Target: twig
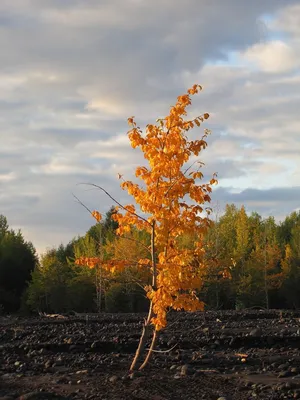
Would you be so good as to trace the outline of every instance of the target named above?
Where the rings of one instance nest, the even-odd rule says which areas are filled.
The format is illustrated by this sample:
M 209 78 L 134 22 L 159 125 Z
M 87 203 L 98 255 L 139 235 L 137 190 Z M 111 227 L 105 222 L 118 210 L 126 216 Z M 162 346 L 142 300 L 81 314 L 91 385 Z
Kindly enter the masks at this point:
M 95 187 L 101 190 L 112 200 L 124 210 L 128 212 L 133 215 L 142 220 L 148 224 L 152 227 L 152 225 L 149 221 L 135 213 L 135 212 L 129 210 L 120 203 L 105 190 L 105 189 L 98 185 L 91 183 L 81 183 L 77 185 L 87 185 Z
M 139 244 L 143 247 L 150 253 L 152 253 L 151 252 L 148 246 L 147 246 L 140 241 L 133 238 L 125 237 L 127 236 L 123 236 L 120 238 L 128 240 L 135 242 Z M 92 212 L 77 196 L 73 193 L 72 192 L 73 197 L 77 200 L 77 202 L 81 205 L 93 216 Z M 115 237 L 121 237 L 114 232 L 112 232 Z M 99 242 L 98 243 L 99 245 Z
M 173 347 L 167 350 L 153 350 L 152 348 L 152 352 L 159 353 L 167 353 L 173 350 L 178 344 L 177 342 Z M 146 351 L 147 349 L 147 351 L 151 349 L 147 348 Z
M 92 215 L 92 211 L 82 202 L 81 201 L 74 193 L 72 193 L 73 197 L 77 200 L 77 202 L 81 205 Z

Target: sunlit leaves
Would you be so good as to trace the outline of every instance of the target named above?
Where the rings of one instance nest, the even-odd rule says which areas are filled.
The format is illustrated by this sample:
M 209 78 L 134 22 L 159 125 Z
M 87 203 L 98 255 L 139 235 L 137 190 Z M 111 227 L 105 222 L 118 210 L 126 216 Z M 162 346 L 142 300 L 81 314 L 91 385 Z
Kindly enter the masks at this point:
M 118 271 L 119 272 L 123 271 L 126 267 L 130 265 L 127 260 L 109 260 L 104 262 L 101 258 L 97 257 L 81 257 L 77 259 L 76 258 L 75 264 L 77 265 L 86 266 L 90 268 L 95 268 L 101 264 L 102 267 L 107 270 L 113 273 Z
M 188 89 L 188 94 L 193 95 L 197 93 L 202 90 L 202 87 L 198 84 L 194 84 L 192 88 Z
M 100 222 L 102 218 L 101 214 L 97 211 L 93 211 L 92 214 L 92 216 L 97 220 L 95 221 Z
M 95 268 L 98 263 L 100 263 L 100 258 L 98 257 L 81 257 L 77 259 L 76 258 L 75 264 L 77 265 L 86 266 L 90 268 Z
M 189 141 L 185 133 L 191 129 L 199 126 L 209 118 L 209 114 L 205 113 L 191 120 L 185 119 L 187 112 L 187 108 L 191 103 L 191 96 L 197 94 L 202 88 L 198 85 L 194 85 L 186 94 L 178 96 L 176 104 L 171 107 L 169 115 L 164 118 L 157 119 L 155 124 L 148 124 L 144 134 L 136 123 L 133 116 L 127 120 L 132 129 L 127 133 L 133 148 L 140 147 L 149 165 L 136 167 L 135 176 L 143 182 L 143 187 L 129 181 L 122 182 L 121 187 L 131 195 L 144 214 L 151 215 L 146 221 L 138 217 L 135 209 L 132 205 L 126 206 L 124 211 L 113 216 L 119 225 L 118 234 L 122 235 L 130 231 L 132 226 L 146 230 L 150 232 L 155 222 L 155 247 L 159 261 L 155 266 L 157 274 L 156 281 L 156 287 L 147 287 L 147 296 L 152 302 L 155 316 L 152 321 L 158 330 L 166 325 L 166 312 L 168 308 L 194 310 L 202 307 L 197 298 L 194 290 L 200 288 L 202 283 L 199 272 L 200 268 L 192 268 L 193 261 L 203 259 L 203 249 L 202 238 L 206 231 L 212 225 L 208 217 L 211 210 L 202 206 L 210 201 L 211 186 L 217 183 L 216 175 L 207 183 L 199 185 L 198 181 L 203 179 L 203 174 L 199 169 L 204 163 L 197 163 L 194 172 L 192 167 L 195 163 L 189 166 L 187 164 L 191 156 L 198 156 L 207 146 L 206 138 L 210 132 L 206 129 L 202 138 Z M 183 234 L 196 234 L 199 239 L 191 250 L 183 250 L 179 247 L 177 238 Z M 147 266 L 150 260 L 145 260 Z
M 202 284 L 202 272 L 205 267 L 203 237 L 212 224 L 209 215 L 212 210 L 204 205 L 210 202 L 211 186 L 217 183 L 216 174 L 206 183 L 199 183 L 204 177 L 200 169 L 204 164 L 191 158 L 199 155 L 207 146 L 206 138 L 211 133 L 207 129 L 196 140 L 189 140 L 187 135 L 190 130 L 201 126 L 209 117 L 208 113 L 202 114 L 193 119 L 187 119 L 187 107 L 191 105 L 191 97 L 203 89 L 200 85 L 194 85 L 185 94 L 178 96 L 176 104 L 171 107 L 167 117 L 157 119 L 155 124 L 148 124 L 144 132 L 138 126 L 133 116 L 127 119 L 130 127 L 128 137 L 132 148 L 140 148 L 148 165 L 136 167 L 135 175 L 141 181 L 141 185 L 122 179 L 121 187 L 132 196 L 137 207 L 131 204 L 120 207 L 112 217 L 118 224 L 117 235 L 130 235 L 133 229 L 147 232 L 152 235 L 151 258 L 140 258 L 137 263 L 141 268 L 146 268 L 153 273 L 153 283 L 145 288 L 148 297 L 151 301 L 153 313 L 152 322 L 157 330 L 166 326 L 167 309 L 194 311 L 204 307 L 195 294 Z M 103 264 L 105 269 L 118 270 L 126 267 L 129 256 L 126 261 L 112 260 Z M 193 235 L 197 238 L 190 249 L 180 247 L 179 238 L 185 235 Z M 83 259 L 77 261 L 92 268 L 100 260 L 92 259 Z M 137 210 L 141 210 L 145 217 L 140 216 Z M 98 220 L 98 214 L 92 215 Z

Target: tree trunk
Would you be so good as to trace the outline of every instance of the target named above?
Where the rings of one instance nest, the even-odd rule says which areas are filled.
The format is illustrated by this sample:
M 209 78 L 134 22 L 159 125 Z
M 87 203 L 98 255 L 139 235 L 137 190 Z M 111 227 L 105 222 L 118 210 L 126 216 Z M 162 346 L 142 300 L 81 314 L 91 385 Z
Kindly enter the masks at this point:
M 154 329 L 153 335 L 152 337 L 152 341 L 146 357 L 143 363 L 140 367 L 139 370 L 141 370 L 146 366 L 150 359 L 156 344 L 156 342 L 158 335 L 158 331 Z
M 269 308 L 269 301 L 268 284 L 267 265 L 267 243 L 266 230 L 266 226 L 265 228 L 264 239 L 265 243 L 264 254 L 264 283 L 265 299 L 267 311 Z
M 142 333 L 136 353 L 130 368 L 130 372 L 136 370 L 144 352 L 147 341 L 152 331 L 152 339 L 150 347 L 147 355 L 145 359 L 140 368 L 141 369 L 145 367 L 149 360 L 153 351 L 156 341 L 157 334 L 155 328 L 151 324 L 151 320 L 154 316 L 152 300 L 149 307 L 148 317 L 145 321 Z M 151 247 L 152 269 L 152 286 L 153 290 L 157 290 L 157 271 L 155 257 L 155 222 L 153 222 L 151 236 Z
M 151 325 L 151 319 L 153 316 L 152 305 L 152 301 L 150 304 L 147 320 L 145 320 L 145 321 L 140 339 L 138 347 L 136 351 L 135 356 L 132 362 L 130 369 L 130 371 L 134 371 L 134 370 L 138 369 L 138 365 L 142 356 L 144 352 L 145 346 L 150 335 L 152 326 Z M 145 363 L 144 361 L 143 366 Z

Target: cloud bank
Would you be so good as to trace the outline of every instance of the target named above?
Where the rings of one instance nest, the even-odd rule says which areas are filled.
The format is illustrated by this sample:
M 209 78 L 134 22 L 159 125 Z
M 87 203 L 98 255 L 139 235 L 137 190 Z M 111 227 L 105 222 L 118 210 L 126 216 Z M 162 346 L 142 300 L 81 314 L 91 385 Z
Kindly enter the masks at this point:
M 194 83 L 200 83 L 204 90 L 194 101 L 191 113 L 209 112 L 211 116 L 206 126 L 213 131 L 208 147 L 203 154 L 207 175 L 217 170 L 220 183 L 212 198 L 223 206 L 228 202 L 243 203 L 248 211 L 256 210 L 265 216 L 272 215 L 279 219 L 299 207 L 300 175 L 300 125 L 299 118 L 300 94 L 300 1 L 260 0 L 247 1 L 233 0 L 189 0 L 182 2 L 175 0 L 116 0 L 112 1 L 74 0 L 2 0 L 0 4 L 0 159 L 0 213 L 6 216 L 11 226 L 22 229 L 27 239 L 32 241 L 39 252 L 84 233 L 92 222 L 89 215 L 74 201 L 73 192 L 91 207 L 106 213 L 112 202 L 102 194 L 77 183 L 92 182 L 103 185 L 114 195 L 126 201 L 125 193 L 121 191 L 116 176 L 119 171 L 130 179 L 134 167 L 143 160 L 140 154 L 129 147 L 126 118 L 135 114 L 142 126 L 166 114 L 178 95 Z

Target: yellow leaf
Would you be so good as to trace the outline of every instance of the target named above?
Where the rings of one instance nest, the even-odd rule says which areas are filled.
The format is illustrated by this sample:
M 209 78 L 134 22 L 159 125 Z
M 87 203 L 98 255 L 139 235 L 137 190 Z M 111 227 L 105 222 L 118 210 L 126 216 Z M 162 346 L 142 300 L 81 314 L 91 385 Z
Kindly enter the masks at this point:
M 98 221 L 96 222 L 100 222 L 100 221 L 102 218 L 101 214 L 97 211 L 93 211 L 92 214 L 92 216 Z
M 134 116 L 130 117 L 127 119 L 128 125 L 134 125 Z

